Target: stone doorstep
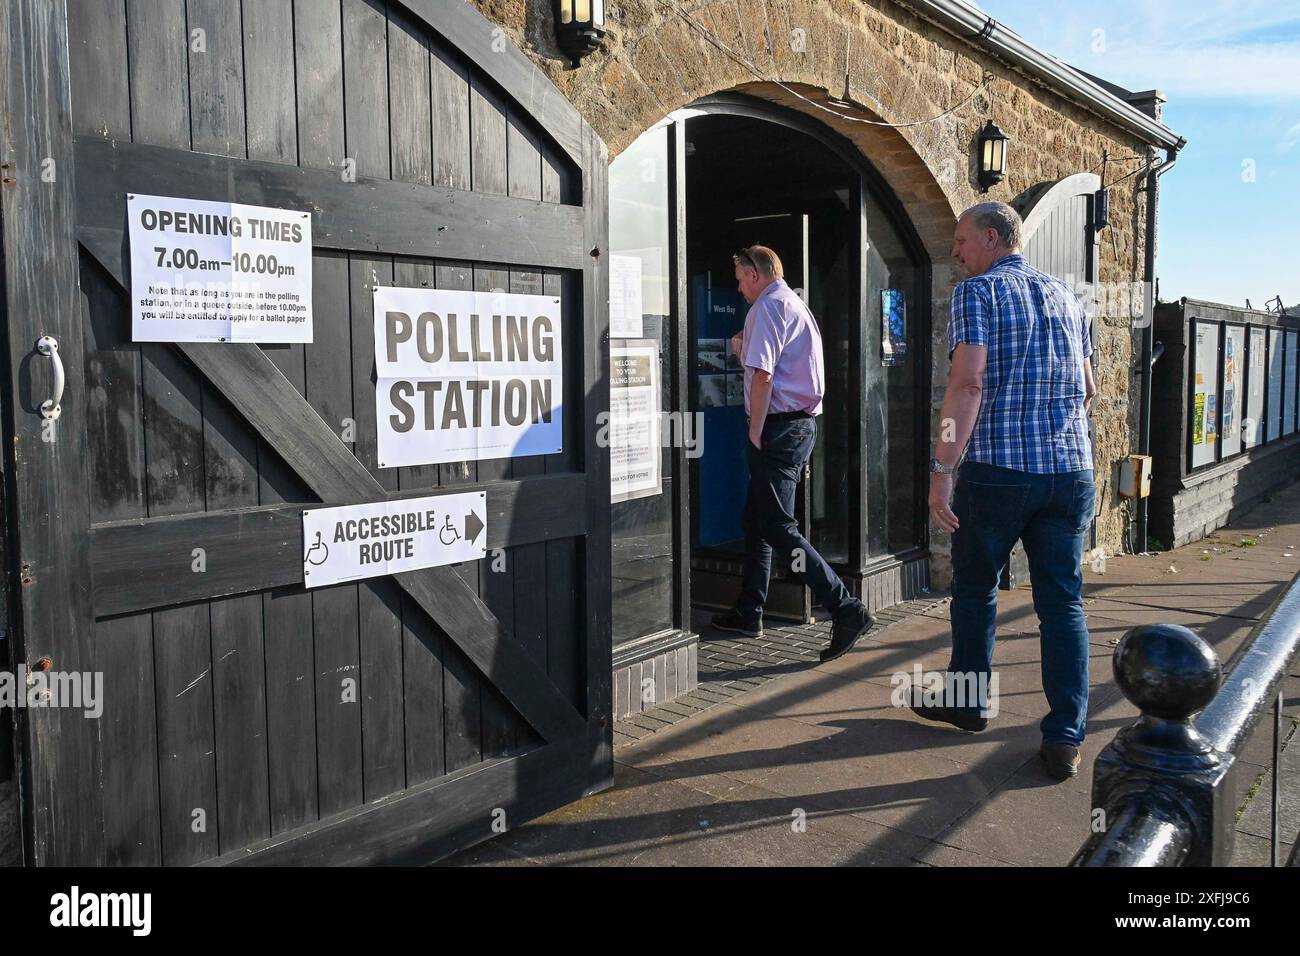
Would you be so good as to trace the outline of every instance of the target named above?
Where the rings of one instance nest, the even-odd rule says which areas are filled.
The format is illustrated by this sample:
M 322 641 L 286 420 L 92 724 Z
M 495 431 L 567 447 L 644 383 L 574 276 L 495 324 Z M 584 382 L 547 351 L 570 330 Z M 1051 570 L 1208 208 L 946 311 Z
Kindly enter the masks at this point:
M 701 640 L 698 651 L 699 686 L 689 694 L 614 722 L 615 750 L 696 716 L 711 708 L 786 675 L 782 673 L 765 673 L 765 669 L 778 668 L 792 674 L 804 669 L 803 665 L 820 663 L 817 654 L 830 636 L 829 621 L 803 625 L 779 626 L 766 625 L 764 637 L 750 639 L 731 635 L 718 640 Z M 947 596 L 915 599 L 891 606 L 891 619 L 877 618 L 876 624 L 862 639 L 875 639 L 885 630 L 947 604 Z M 750 676 L 748 670 L 759 671 Z

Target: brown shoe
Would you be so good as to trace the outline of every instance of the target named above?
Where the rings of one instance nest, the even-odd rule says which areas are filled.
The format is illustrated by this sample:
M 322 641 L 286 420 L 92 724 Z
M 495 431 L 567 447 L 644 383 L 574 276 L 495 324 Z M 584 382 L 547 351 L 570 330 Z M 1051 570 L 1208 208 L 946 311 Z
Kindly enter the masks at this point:
M 1080 754 L 1077 747 L 1063 743 L 1045 743 L 1041 746 L 1040 754 L 1049 775 L 1058 780 L 1063 780 L 1076 776 L 1080 762 Z

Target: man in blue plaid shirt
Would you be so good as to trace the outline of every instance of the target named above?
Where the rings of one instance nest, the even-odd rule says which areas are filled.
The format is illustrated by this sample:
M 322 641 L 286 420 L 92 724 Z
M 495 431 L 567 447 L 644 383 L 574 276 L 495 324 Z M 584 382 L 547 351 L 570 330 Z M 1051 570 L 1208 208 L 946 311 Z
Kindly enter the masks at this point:
M 1088 636 L 1082 606 L 1081 552 L 1096 500 L 1087 415 L 1095 389 L 1089 356 L 1092 352 L 1087 317 L 1079 299 L 1065 283 L 1030 266 L 1021 253 L 1021 219 L 1010 206 L 989 201 L 963 212 L 955 231 L 953 253 L 971 276 L 954 288 L 948 332 L 951 368 L 940 419 L 941 432 L 931 464 L 930 511 L 936 526 L 952 534 L 951 623 L 953 646 L 943 704 L 913 703 L 917 714 L 974 732 L 986 728 L 999 579 L 1017 538 L 1025 545 L 1040 630 L 1043 687 L 1051 710 L 1041 722 L 1043 760 L 1050 775 L 1060 780 L 1077 774 L 1088 701 Z

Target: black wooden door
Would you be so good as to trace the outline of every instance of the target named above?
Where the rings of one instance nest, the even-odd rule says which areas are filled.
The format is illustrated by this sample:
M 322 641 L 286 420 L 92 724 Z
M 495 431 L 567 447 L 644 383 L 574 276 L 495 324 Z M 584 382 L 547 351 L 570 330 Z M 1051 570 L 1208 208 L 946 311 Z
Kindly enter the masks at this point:
M 7 419 L 15 448 L 10 519 L 20 558 L 12 568 L 20 603 L 21 660 L 104 674 L 104 716 L 35 709 L 25 715 L 27 859 L 35 863 L 359 862 L 428 859 L 477 841 L 610 782 L 608 457 L 596 444 L 595 416 L 607 407 L 606 148 L 551 83 L 479 13 L 458 0 L 12 0 L 0 15 L 8 138 L 4 145 L 5 302 L 10 354 Z M 377 468 L 371 298 L 374 284 L 559 294 L 563 311 L 565 436 L 560 454 L 393 469 Z M 300 209 L 313 213 L 314 342 L 307 346 L 132 343 L 124 201 L 129 192 Z M 488 559 L 307 591 L 302 586 L 300 516 L 304 503 L 347 504 L 430 493 L 484 489 L 488 503 Z M 50 362 L 32 348 L 40 334 L 57 337 L 68 379 L 55 441 L 42 441 L 39 406 L 51 385 Z M 349 701 L 339 688 L 346 678 L 360 691 Z

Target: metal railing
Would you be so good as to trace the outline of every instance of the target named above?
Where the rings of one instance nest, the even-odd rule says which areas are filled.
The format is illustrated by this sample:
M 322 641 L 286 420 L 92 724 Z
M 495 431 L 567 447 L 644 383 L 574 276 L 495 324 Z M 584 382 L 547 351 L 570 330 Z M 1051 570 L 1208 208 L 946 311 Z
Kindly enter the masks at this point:
M 1120 732 L 1095 760 L 1092 792 L 1092 834 L 1071 861 L 1071 866 L 1226 866 L 1232 854 L 1237 806 L 1235 780 L 1240 753 L 1272 705 L 1273 714 L 1272 865 L 1279 864 L 1279 766 L 1282 720 L 1282 684 L 1300 653 L 1300 575 L 1296 576 L 1255 628 L 1225 676 L 1215 651 L 1189 628 L 1173 625 L 1144 625 L 1130 629 L 1119 643 L 1112 658 L 1117 685 L 1142 714 L 1137 722 Z M 1293 849 L 1287 866 L 1300 866 L 1300 857 Z

